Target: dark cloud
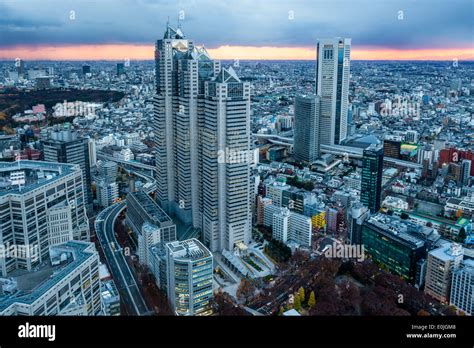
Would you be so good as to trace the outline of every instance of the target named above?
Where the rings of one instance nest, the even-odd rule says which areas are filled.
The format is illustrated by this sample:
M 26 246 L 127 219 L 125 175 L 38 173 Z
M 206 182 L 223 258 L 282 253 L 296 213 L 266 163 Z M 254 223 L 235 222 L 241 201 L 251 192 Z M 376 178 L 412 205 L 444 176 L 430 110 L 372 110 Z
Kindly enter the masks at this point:
M 365 46 L 408 48 L 447 48 L 472 46 L 474 34 L 473 25 L 474 2 L 469 0 L 286 0 L 108 0 L 0 0 L 0 47 L 23 44 L 68 44 L 127 43 L 150 44 L 162 36 L 168 16 L 172 24 L 176 24 L 180 10 L 184 11 L 185 18 L 181 22 L 185 35 L 210 48 L 222 45 L 283 46 L 312 46 L 318 37 L 337 36 L 352 37 L 354 45 Z M 71 11 L 74 11 L 75 19 L 71 20 Z

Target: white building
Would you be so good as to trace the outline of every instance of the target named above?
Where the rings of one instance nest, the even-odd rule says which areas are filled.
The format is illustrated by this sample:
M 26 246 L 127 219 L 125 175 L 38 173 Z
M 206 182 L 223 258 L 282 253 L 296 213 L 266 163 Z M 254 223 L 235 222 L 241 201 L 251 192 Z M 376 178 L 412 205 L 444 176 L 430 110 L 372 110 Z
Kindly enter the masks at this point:
M 221 69 L 220 61 L 212 61 L 206 49 L 196 47 L 193 41 L 186 39 L 180 29 L 174 29 L 168 26 L 163 38 L 156 42 L 156 95 L 154 99 L 154 126 L 158 188 L 158 198 L 161 206 L 169 213 L 173 213 L 184 223 L 202 229 L 205 244 L 213 251 L 226 249 L 231 250 L 237 242 L 249 243 L 251 233 L 251 191 L 250 168 L 253 156 L 250 150 L 250 84 L 241 82 L 233 69 Z
M 99 272 L 99 257 L 93 243 L 73 241 L 51 247 L 49 253 L 50 258 L 48 263 L 42 264 L 41 268 L 36 271 L 34 279 L 31 278 L 31 272 L 24 272 L 12 278 L 0 278 L 0 283 L 3 289 L 8 289 L 7 293 L 0 297 L 0 315 L 10 316 L 14 315 L 23 316 L 80 315 L 99 315 L 101 311 L 101 304 Z
M 48 246 L 70 239 L 70 232 L 75 240 L 89 241 L 89 226 L 86 214 L 82 173 L 80 165 L 39 161 L 22 160 L 18 162 L 0 162 L 0 169 L 0 230 L 0 241 L 5 245 L 13 245 L 25 247 L 26 249 L 33 248 L 39 252 L 22 254 L 17 257 L 10 257 L 0 258 L 0 275 L 5 276 L 10 272 L 18 269 L 30 271 L 48 258 Z M 21 188 L 11 183 L 9 174 L 18 170 L 30 173 Z M 62 210 L 61 204 L 70 207 Z M 72 233 L 68 230 L 72 224 Z M 70 215 L 66 210 L 70 209 Z M 33 244 L 28 243 L 35 240 Z
M 65 201 L 64 201 L 48 209 L 47 215 L 48 225 L 48 234 L 49 246 L 59 245 L 67 242 L 73 239 L 73 231 L 71 211 L 71 206 Z
M 333 38 L 319 40 L 317 44 L 316 77 L 316 83 L 317 95 L 321 97 L 320 114 L 320 143 L 326 145 L 340 144 L 347 136 L 348 95 L 349 91 L 350 61 L 351 39 Z
M 147 222 L 143 224 L 141 234 L 138 235 L 138 254 L 140 263 L 148 266 L 150 263 L 149 256 L 150 248 L 154 245 L 160 243 L 161 239 L 161 233 L 160 228 Z
M 119 188 L 117 182 L 108 183 L 104 181 L 100 181 L 96 186 L 97 197 L 99 206 L 104 208 L 109 206 L 115 203 L 119 197 Z
M 278 207 L 274 205 L 269 205 L 264 207 L 264 226 L 272 226 L 272 238 L 279 240 L 285 243 L 292 242 L 302 246 L 311 246 L 312 228 L 311 218 L 304 215 L 292 212 L 287 208 Z
M 433 250 L 428 253 L 424 292 L 441 302 L 448 302 L 450 297 L 450 289 L 453 272 L 459 268 L 463 259 L 463 249 L 460 244 L 452 243 L 446 243 L 445 245 Z
M 450 303 L 468 315 L 474 315 L 474 262 L 472 259 L 464 260 L 463 267 L 453 272 L 451 290 Z
M 124 148 L 118 152 L 114 152 L 114 158 L 116 158 L 123 161 L 130 161 L 134 159 L 134 155 L 132 151 L 128 148 Z

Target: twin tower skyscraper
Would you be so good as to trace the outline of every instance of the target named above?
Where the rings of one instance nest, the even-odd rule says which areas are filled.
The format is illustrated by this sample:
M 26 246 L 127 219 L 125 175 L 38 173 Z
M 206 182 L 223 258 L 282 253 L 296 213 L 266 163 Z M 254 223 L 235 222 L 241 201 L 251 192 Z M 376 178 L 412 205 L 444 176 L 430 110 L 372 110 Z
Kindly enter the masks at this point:
M 295 98 L 295 119 L 294 142 L 294 153 L 296 158 L 302 161 L 310 163 L 315 161 L 319 156 L 319 150 L 320 144 L 329 145 L 339 145 L 347 138 L 348 116 L 348 101 L 350 70 L 350 61 L 351 39 L 332 38 L 319 40 L 317 44 L 316 55 L 316 72 L 315 76 L 316 86 L 316 96 L 299 96 Z
M 249 243 L 251 235 L 251 191 L 252 187 L 251 180 L 250 83 L 242 82 L 232 68 L 223 68 L 219 61 L 212 60 L 205 48 L 195 46 L 193 41 L 187 39 L 179 28 L 175 29 L 167 25 L 163 39 L 157 40 L 155 49 L 156 93 L 154 100 L 154 127 L 156 154 L 156 174 L 158 182 L 158 199 L 161 207 L 184 223 L 202 231 L 203 241 L 211 251 L 233 250 L 237 243 Z M 230 153 L 238 156 L 221 156 Z

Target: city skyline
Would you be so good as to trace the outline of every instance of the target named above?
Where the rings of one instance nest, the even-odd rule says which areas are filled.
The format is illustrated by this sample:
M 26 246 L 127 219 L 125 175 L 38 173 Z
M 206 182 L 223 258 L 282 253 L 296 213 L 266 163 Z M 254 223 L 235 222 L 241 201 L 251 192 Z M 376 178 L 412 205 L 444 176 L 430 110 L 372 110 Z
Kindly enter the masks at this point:
M 453 0 L 448 6 L 440 0 L 293 0 L 240 0 L 179 0 L 173 4 L 163 0 L 73 0 L 25 0 L 16 7 L 11 0 L 0 0 L 0 316 L 155 316 L 159 327 L 171 316 L 242 316 L 311 316 L 319 329 L 330 332 L 324 325 L 337 326 L 334 317 L 356 318 L 362 327 L 348 323 L 344 338 L 349 344 L 383 331 L 386 342 L 393 330 L 399 343 L 414 337 L 456 343 L 466 338 L 455 317 L 474 316 L 474 53 L 471 40 L 472 21 L 467 0 Z M 208 334 L 194 325 L 159 335 L 184 344 L 227 342 L 231 333 L 229 324 Z M 364 318 L 393 316 L 414 321 L 411 326 L 384 328 L 364 324 Z M 114 320 L 116 335 L 106 335 L 108 343 L 153 337 L 146 333 L 131 334 Z M 50 327 L 49 341 L 54 341 L 57 325 L 59 341 L 73 336 L 62 328 L 68 320 L 56 319 L 51 326 L 31 324 L 32 328 Z M 417 327 L 420 316 L 451 318 L 445 324 Z M 90 335 L 104 337 L 104 317 L 97 326 L 91 317 Z M 266 343 L 272 329 L 251 325 Z M 21 325 L 13 333 L 26 339 Z M 288 346 L 294 346 L 297 336 L 290 338 Z
M 369 5 L 366 0 L 354 2 L 334 1 L 329 7 L 325 1 L 311 2 L 301 0 L 296 2 L 276 1 L 270 5 L 264 1 L 245 2 L 236 8 L 229 2 L 225 1 L 210 5 L 207 0 L 180 1 L 176 4 L 134 0 L 121 1 L 113 6 L 107 0 L 98 5 L 87 6 L 89 0 L 84 0 L 74 6 L 54 0 L 45 1 L 40 8 L 32 1 L 25 1 L 18 5 L 6 0 L 0 4 L 0 28 L 0 59 L 90 60 L 142 60 L 153 59 L 153 39 L 162 35 L 161 29 L 168 20 L 175 27 L 179 21 L 185 32 L 193 32 L 199 39 L 197 45 L 204 44 L 214 59 L 309 60 L 315 57 L 315 46 L 318 39 L 339 36 L 353 39 L 352 60 L 474 60 L 474 49 L 472 41 L 473 29 L 469 14 L 472 9 L 472 3 L 462 0 L 452 1 L 448 3 L 423 1 L 389 1 Z M 217 32 L 212 28 L 224 25 L 226 30 Z M 309 4 L 315 11 L 306 11 Z

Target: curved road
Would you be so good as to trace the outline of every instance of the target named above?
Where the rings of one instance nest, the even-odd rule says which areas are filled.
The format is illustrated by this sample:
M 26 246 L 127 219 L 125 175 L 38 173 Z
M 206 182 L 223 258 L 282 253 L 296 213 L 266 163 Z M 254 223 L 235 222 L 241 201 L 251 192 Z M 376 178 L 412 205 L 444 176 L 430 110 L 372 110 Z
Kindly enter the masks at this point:
M 103 210 L 97 217 L 95 224 L 96 234 L 101 246 L 111 273 L 118 289 L 121 298 L 129 310 L 129 314 L 142 315 L 150 311 L 148 308 L 139 289 L 132 272 L 126 260 L 123 252 L 115 236 L 114 229 L 115 222 L 118 216 L 126 207 L 125 201 L 113 205 Z

